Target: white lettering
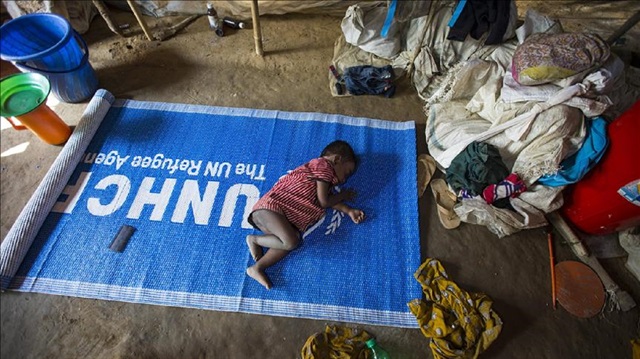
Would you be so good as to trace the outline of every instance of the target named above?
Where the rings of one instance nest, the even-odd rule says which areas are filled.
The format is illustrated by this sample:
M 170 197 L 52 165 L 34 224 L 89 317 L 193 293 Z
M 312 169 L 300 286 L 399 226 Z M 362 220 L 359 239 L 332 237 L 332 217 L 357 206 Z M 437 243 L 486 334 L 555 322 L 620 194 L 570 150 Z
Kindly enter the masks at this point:
M 226 168 L 225 178 L 229 178 L 230 168 L 231 170 L 231 164 L 227 162 L 223 162 L 225 163 L 221 163 L 219 168 L 218 170 L 217 177 L 221 177 L 220 176 L 225 166 Z
M 97 164 L 102 164 L 106 157 L 107 156 L 102 153 L 99 153 L 96 157 L 94 163 Z
M 119 170 L 122 166 L 128 160 L 130 156 L 128 155 L 124 157 L 121 157 L 119 155 L 117 161 L 116 166 L 116 170 Z
M 143 168 L 147 168 L 151 165 L 152 161 L 152 158 L 148 156 L 145 156 L 142 160 L 141 167 Z
M 169 160 L 169 164 L 167 168 L 172 175 L 179 167 L 178 160 L 176 159 L 175 161 L 171 160 Z
M 265 166 L 264 164 L 260 166 L 260 171 L 257 177 L 252 177 L 252 179 L 263 181 L 267 179 L 264 176 Z
M 131 167 L 139 167 L 141 163 L 142 159 L 142 157 L 140 156 L 134 156 L 131 163 Z
M 164 213 L 169 201 L 176 182 L 176 179 L 169 178 L 165 180 L 160 193 L 151 193 L 151 189 L 156 179 L 152 177 L 145 177 L 140 186 L 133 203 L 127 215 L 127 218 L 135 219 L 139 219 L 144 206 L 148 204 L 154 206 L 154 208 L 150 220 L 161 221 Z
M 191 207 L 194 216 L 195 224 L 208 225 L 212 209 L 219 186 L 219 182 L 208 181 L 204 195 L 200 198 L 200 192 L 198 182 L 195 180 L 186 180 L 183 186 L 173 214 L 171 220 L 173 223 L 184 223 L 188 210 Z
M 217 162 L 214 164 L 213 165 L 211 161 L 208 161 L 206 166 L 204 175 L 207 176 L 214 176 L 218 169 L 219 163 Z
M 90 197 L 87 201 L 87 208 L 90 213 L 97 216 L 106 216 L 111 214 L 118 210 L 124 203 L 130 191 L 131 185 L 130 180 L 126 177 L 122 175 L 110 175 L 99 181 L 94 188 L 99 190 L 103 190 L 112 185 L 117 186 L 117 190 L 111 202 L 103 205 L 98 197 Z
M 182 160 L 180 163 L 179 169 L 182 171 L 186 171 L 188 169 L 189 165 L 189 160 Z
M 199 174 L 202 163 L 202 160 L 201 160 L 196 163 L 196 162 L 192 160 L 190 161 L 191 165 L 187 172 L 190 175 L 197 175 Z
M 116 160 L 118 156 L 118 152 L 116 151 L 110 151 L 107 155 L 105 160 L 104 163 L 104 164 L 109 166 L 113 164 Z
M 244 211 L 242 225 L 241 223 L 242 228 L 248 229 L 252 228 L 248 221 L 248 217 L 253 207 L 258 200 L 260 195 L 258 188 L 256 186 L 248 184 L 235 184 L 229 188 L 226 194 L 218 225 L 222 227 L 231 227 L 232 222 L 236 207 L 238 196 L 241 194 L 247 197 Z
M 153 159 L 151 166 L 151 168 L 156 169 L 160 168 L 162 164 L 163 158 L 164 158 L 163 154 L 156 154 Z
M 264 173 L 264 169 L 265 165 L 261 165 L 260 169 L 260 173 L 257 178 L 256 175 L 257 165 L 255 164 L 243 164 L 241 163 L 236 165 L 236 168 L 235 173 L 238 175 L 246 174 L 248 176 L 252 179 L 263 180 L 265 180 L 264 176 L 263 178 Z
M 225 178 L 229 178 L 230 171 L 232 166 L 231 163 L 227 162 L 220 163 L 216 161 L 214 165 L 213 163 L 209 161 L 206 166 L 204 175 L 220 177 L 221 176 L 223 171 L 225 171 Z

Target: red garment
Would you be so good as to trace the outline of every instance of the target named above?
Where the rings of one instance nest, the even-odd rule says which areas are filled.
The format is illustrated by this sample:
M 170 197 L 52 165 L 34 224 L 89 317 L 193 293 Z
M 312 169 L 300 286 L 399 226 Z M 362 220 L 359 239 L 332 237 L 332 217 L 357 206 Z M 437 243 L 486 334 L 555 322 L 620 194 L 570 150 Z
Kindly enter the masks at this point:
M 317 181 L 324 181 L 335 187 L 338 183 L 338 178 L 330 161 L 321 157 L 300 166 L 281 178 L 253 207 L 252 213 L 263 208 L 281 214 L 299 230 L 303 232 L 310 226 L 318 221 L 325 214 L 325 209 L 321 207 L 317 198 Z

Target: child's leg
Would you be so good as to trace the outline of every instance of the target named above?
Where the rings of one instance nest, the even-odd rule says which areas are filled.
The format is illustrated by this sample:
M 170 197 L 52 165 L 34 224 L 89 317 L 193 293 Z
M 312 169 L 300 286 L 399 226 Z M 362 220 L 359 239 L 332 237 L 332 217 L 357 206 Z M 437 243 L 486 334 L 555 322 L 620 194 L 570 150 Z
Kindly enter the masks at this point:
M 252 255 L 256 260 L 256 264 L 246 269 L 246 273 L 269 290 L 273 285 L 264 271 L 285 257 L 291 249 L 297 247 L 300 241 L 300 236 L 297 230 L 280 214 L 266 210 L 259 210 L 251 214 L 254 224 L 265 234 L 261 235 L 251 235 L 247 236 L 246 240 Z M 266 253 L 262 256 L 262 250 L 261 246 L 269 248 Z
M 254 261 L 258 261 L 263 255 L 263 248 L 257 244 L 255 242 L 255 237 L 259 236 L 257 235 L 247 235 L 246 238 L 246 242 L 249 248 L 250 252 L 251 255 Z
M 300 244 L 300 234 L 288 220 L 283 215 L 267 210 L 258 210 L 252 214 L 252 219 L 256 225 L 265 234 L 261 235 L 247 236 L 247 242 L 251 249 L 251 244 L 256 244 L 263 247 L 286 250 L 289 251 L 294 249 Z
M 285 257 L 290 251 L 270 248 L 256 263 L 256 264 L 246 269 L 246 273 L 261 284 L 267 289 L 271 289 L 272 284 L 268 277 L 264 271 L 267 268 L 273 265 Z

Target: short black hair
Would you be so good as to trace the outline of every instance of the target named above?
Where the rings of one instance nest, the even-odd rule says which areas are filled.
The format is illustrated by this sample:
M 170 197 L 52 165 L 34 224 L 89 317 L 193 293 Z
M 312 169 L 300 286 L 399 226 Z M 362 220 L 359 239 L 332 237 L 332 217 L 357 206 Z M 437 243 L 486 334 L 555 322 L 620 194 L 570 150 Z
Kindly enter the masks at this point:
M 344 161 L 351 161 L 355 164 L 357 164 L 357 158 L 353 149 L 346 141 L 340 140 L 336 140 L 327 145 L 322 151 L 321 156 L 325 156 L 334 154 L 335 155 L 340 155 Z

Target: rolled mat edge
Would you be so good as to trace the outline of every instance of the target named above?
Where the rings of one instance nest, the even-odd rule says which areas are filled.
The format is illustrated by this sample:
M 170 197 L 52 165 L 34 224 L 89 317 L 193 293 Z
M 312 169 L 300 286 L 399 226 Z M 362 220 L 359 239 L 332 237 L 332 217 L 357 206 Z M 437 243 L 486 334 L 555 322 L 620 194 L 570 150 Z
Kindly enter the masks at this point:
M 8 288 L 11 281 L 18 270 L 37 234 L 60 194 L 68 182 L 74 170 L 84 153 L 115 99 L 111 93 L 103 89 L 99 89 L 94 95 L 87 106 L 74 132 L 29 200 L 19 215 L 0 246 L 0 289 L 4 291 Z

